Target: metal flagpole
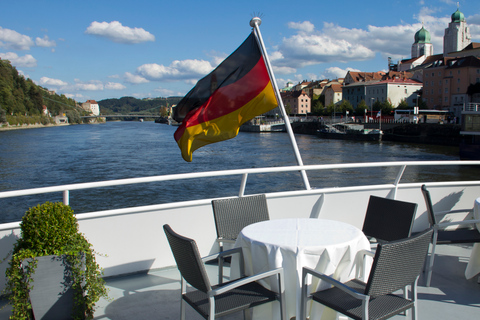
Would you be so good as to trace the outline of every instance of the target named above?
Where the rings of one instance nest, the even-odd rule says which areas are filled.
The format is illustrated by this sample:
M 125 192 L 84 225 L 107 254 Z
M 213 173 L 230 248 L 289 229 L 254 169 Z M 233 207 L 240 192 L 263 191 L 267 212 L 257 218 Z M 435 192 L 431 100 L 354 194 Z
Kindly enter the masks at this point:
M 271 66 L 264 44 L 260 31 L 259 26 L 261 23 L 261 19 L 258 17 L 254 17 L 250 22 L 250 26 L 254 29 L 254 33 L 259 46 L 262 52 L 262 55 L 266 64 L 267 68 L 274 90 L 281 112 L 285 122 L 285 126 L 290 138 L 291 143 L 296 157 L 297 162 L 299 166 L 303 166 L 303 162 L 293 133 L 289 119 L 282 101 L 276 81 Z M 305 170 L 300 170 L 304 183 L 306 189 L 309 190 L 311 189 L 307 175 Z

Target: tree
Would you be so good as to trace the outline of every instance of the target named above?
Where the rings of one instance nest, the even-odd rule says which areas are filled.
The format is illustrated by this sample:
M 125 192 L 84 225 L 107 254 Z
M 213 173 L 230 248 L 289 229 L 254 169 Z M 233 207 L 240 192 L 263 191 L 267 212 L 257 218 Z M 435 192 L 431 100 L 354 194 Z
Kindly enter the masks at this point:
M 0 123 L 7 122 L 6 115 L 6 111 L 2 108 L 0 106 Z
M 320 99 L 315 99 L 317 100 L 313 100 L 312 107 L 312 114 L 319 116 L 323 114 L 324 110 L 324 106 Z
M 398 104 L 397 109 L 405 109 L 409 108 L 409 106 L 405 99 L 402 99 L 400 103 Z
M 368 106 L 366 104 L 365 100 L 361 100 L 359 104 L 357 106 L 354 112 L 355 115 L 358 116 L 364 116 L 366 112 L 367 109 L 368 111 Z
M 74 123 L 78 124 L 82 123 L 82 121 L 80 117 L 80 115 L 77 110 L 68 110 L 65 112 L 68 119 L 69 123 L 74 124 Z

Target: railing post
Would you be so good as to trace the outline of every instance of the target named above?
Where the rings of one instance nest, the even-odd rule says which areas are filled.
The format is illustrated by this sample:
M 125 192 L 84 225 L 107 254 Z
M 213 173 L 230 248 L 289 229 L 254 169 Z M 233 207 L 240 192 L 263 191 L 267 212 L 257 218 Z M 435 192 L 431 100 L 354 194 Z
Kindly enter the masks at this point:
M 239 193 L 239 197 L 242 197 L 244 194 L 245 189 L 246 185 L 247 177 L 248 177 L 248 173 L 245 173 L 242 175 L 242 179 L 240 188 Z
M 64 190 L 63 193 L 63 202 L 65 205 L 69 205 L 69 190 Z

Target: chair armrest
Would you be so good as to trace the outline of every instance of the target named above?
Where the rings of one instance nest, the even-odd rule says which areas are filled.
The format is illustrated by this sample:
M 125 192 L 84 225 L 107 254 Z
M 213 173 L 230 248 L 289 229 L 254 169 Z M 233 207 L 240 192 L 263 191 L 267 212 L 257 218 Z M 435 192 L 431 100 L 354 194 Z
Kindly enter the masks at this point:
M 234 243 L 237 241 L 233 239 L 218 238 L 215 240 L 219 243 L 223 243 L 221 242 L 228 243 Z
M 229 250 L 216 253 L 202 258 L 202 261 L 203 263 L 221 258 L 223 258 L 234 255 L 235 254 L 240 254 L 240 255 L 243 261 L 243 252 L 241 247 L 237 247 L 239 248 L 234 248 Z
M 437 224 L 437 229 L 443 229 L 449 226 L 460 225 L 468 225 L 473 224 L 480 223 L 480 219 L 471 219 L 469 220 L 463 220 L 459 221 L 445 222 Z
M 283 284 L 283 276 L 284 278 L 283 268 L 279 268 L 268 271 L 255 275 L 247 277 L 237 280 L 219 288 L 210 291 L 210 294 L 213 296 L 221 294 L 246 284 L 260 280 L 266 278 L 277 275 L 281 278 L 281 283 Z M 282 285 L 282 291 L 285 290 L 284 286 Z
M 306 285 L 305 284 L 305 279 L 308 274 L 309 274 L 322 280 L 325 281 L 331 285 L 338 288 L 348 294 L 357 299 L 361 300 L 365 300 L 365 301 L 369 299 L 369 296 L 360 293 L 356 291 L 344 284 L 324 274 L 307 267 L 303 267 L 302 276 L 302 286 Z

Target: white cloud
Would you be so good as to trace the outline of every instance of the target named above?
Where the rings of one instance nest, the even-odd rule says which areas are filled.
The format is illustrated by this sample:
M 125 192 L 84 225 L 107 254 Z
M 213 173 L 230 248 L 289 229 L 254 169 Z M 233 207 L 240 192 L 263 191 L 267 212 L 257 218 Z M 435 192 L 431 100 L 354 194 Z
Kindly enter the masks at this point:
M 29 36 L 23 35 L 13 30 L 7 29 L 0 27 L 0 47 L 12 50 L 29 50 L 34 44 L 32 40 Z
M 104 89 L 104 86 L 102 82 L 97 80 L 91 80 L 87 82 L 84 82 L 77 79 L 75 79 L 75 83 L 73 87 L 74 90 L 87 91 L 100 91 Z
M 155 36 L 142 28 L 132 28 L 122 25 L 119 21 L 105 22 L 99 22 L 95 21 L 86 29 L 85 33 L 101 37 L 104 37 L 118 43 L 133 44 L 150 41 L 155 41 Z
M 124 78 L 126 82 L 134 84 L 147 83 L 150 81 L 141 76 L 133 74 L 129 72 L 126 72 L 124 76 Z
M 54 79 L 46 77 L 41 77 L 39 83 L 40 85 L 44 86 L 48 86 L 63 87 L 68 85 L 68 83 L 58 79 Z
M 273 70 L 275 74 L 288 74 L 295 73 L 297 69 L 289 67 L 285 66 L 272 66 Z
M 40 47 L 56 47 L 56 43 L 54 40 L 50 40 L 48 36 L 46 35 L 42 38 L 37 37 L 35 41 L 36 45 Z
M 119 83 L 111 82 L 107 82 L 105 85 L 105 89 L 116 90 L 121 90 L 126 89 L 126 86 L 123 85 Z
M 190 80 L 195 79 L 197 80 L 212 71 L 213 68 L 210 62 L 203 60 L 182 60 L 184 61 L 175 60 L 168 66 L 161 65 L 153 63 L 154 64 L 144 64 L 136 69 L 137 74 L 146 79 L 154 81 L 165 80 L 163 81 L 180 80 Z
M 356 69 L 348 67 L 349 68 L 343 69 L 342 69 L 338 67 L 331 67 L 326 69 L 325 70 L 325 77 L 328 78 L 344 78 L 348 72 L 349 71 L 362 71 L 357 69 Z
M 13 65 L 17 67 L 36 67 L 37 65 L 37 61 L 32 55 L 28 54 L 21 56 L 13 52 L 9 52 L 5 53 L 0 53 L 0 58 L 4 59 L 5 60 L 9 60 L 12 64 Z
M 310 33 L 314 31 L 314 26 L 311 22 L 307 21 L 303 21 L 305 22 L 289 22 L 288 25 L 289 28 L 298 30 L 303 32 Z

